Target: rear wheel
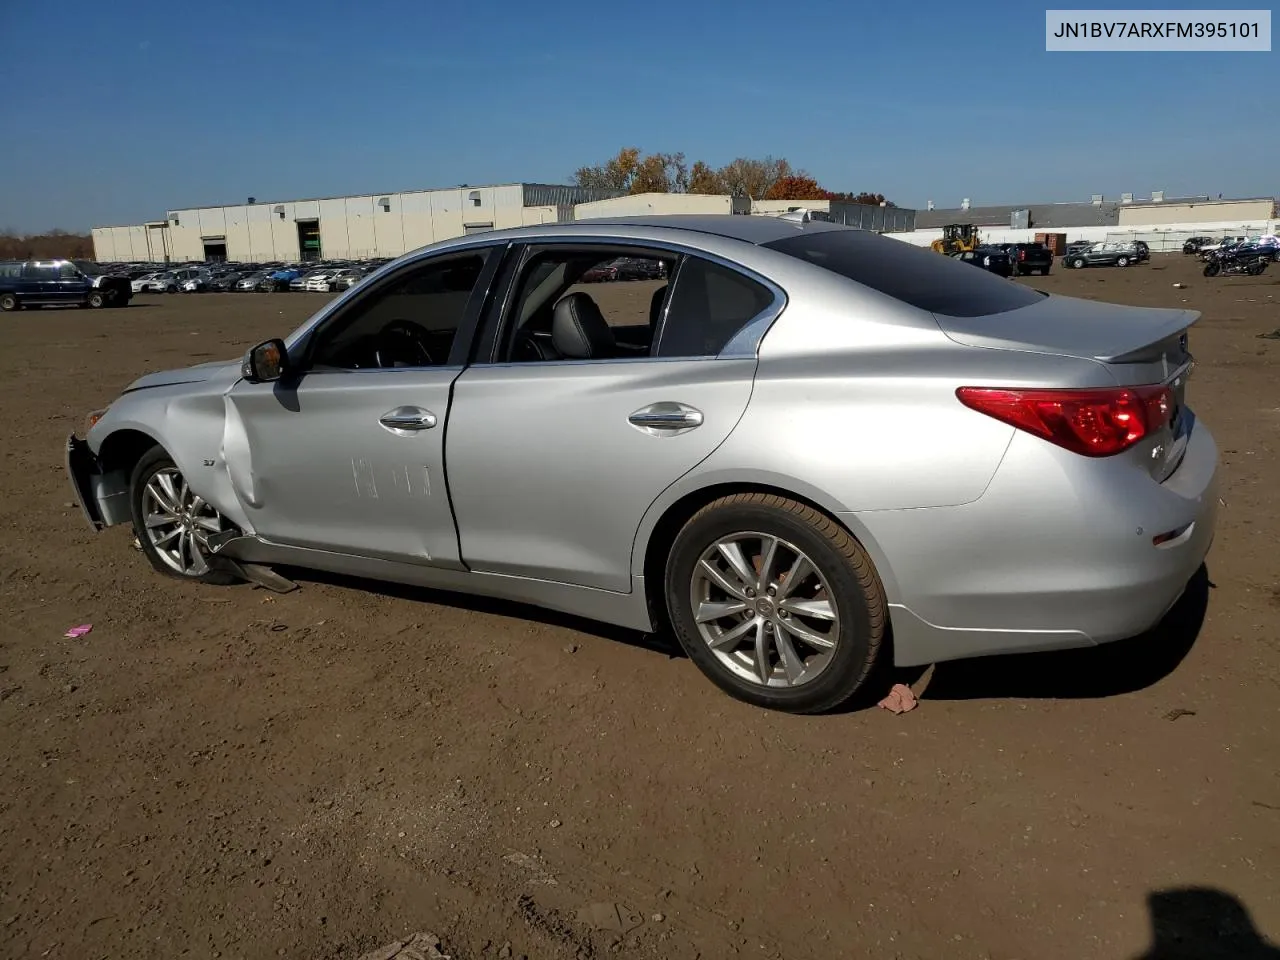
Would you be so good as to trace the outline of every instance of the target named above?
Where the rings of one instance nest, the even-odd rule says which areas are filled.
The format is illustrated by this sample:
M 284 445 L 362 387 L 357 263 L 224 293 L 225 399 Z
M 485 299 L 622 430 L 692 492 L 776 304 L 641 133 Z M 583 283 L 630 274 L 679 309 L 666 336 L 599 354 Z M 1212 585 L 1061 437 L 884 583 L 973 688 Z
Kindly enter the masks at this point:
M 1260 275 L 1266 270 L 1267 262 L 1263 260 L 1259 260 L 1249 265 L 1247 269 L 1247 273 L 1252 276 L 1256 276 Z
M 1081 258 L 1077 258 L 1071 261 L 1071 265 L 1073 268 L 1080 269 L 1084 268 L 1086 264 L 1085 260 Z
M 1221 267 L 1219 263 L 1215 261 L 1209 261 L 1203 269 L 1203 275 L 1206 277 L 1213 277 L 1218 275 L 1221 271 Z
M 130 495 L 134 531 L 145 555 L 156 571 L 175 578 L 223 585 L 238 582 L 238 578 L 226 571 L 213 568 L 208 540 L 211 535 L 235 528 L 218 511 L 191 490 L 183 474 L 162 447 L 156 445 L 142 457 L 133 470 Z
M 1122 256 L 1117 259 L 1117 266 L 1123 267 L 1127 267 L 1130 262 L 1129 257 Z
M 12 293 L 0 294 L 0 311 L 10 312 L 19 309 L 19 303 L 17 297 Z
M 87 302 L 89 307 L 96 309 L 102 308 L 106 303 L 106 298 L 101 291 L 95 290 L 90 292 Z
M 797 713 L 812 713 L 833 709 L 851 698 L 871 670 L 883 640 L 887 619 L 883 589 L 866 552 L 843 527 L 811 507 L 772 494 L 738 494 L 714 501 L 692 517 L 678 535 L 668 557 L 665 578 L 666 603 L 677 638 L 689 656 L 708 678 L 733 697 L 763 707 Z
M 1050 272 L 1050 268 L 1047 266 L 1040 268 L 1040 272 L 1042 276 L 1048 276 Z

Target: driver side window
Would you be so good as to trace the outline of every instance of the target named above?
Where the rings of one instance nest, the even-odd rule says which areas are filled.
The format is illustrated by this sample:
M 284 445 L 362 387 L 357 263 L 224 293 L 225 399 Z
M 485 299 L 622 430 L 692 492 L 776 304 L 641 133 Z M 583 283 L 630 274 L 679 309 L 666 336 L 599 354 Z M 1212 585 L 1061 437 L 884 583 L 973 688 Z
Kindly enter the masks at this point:
M 482 251 L 435 260 L 411 269 L 363 297 L 319 333 L 310 366 L 324 368 L 353 369 L 446 366 L 454 339 L 465 317 L 469 300 L 487 261 Z

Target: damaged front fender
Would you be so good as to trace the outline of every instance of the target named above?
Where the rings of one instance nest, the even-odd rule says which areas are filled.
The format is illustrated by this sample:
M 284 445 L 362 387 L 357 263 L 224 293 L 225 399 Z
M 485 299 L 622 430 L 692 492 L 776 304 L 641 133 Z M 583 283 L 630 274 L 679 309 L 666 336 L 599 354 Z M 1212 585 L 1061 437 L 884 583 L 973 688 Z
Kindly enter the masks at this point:
M 77 502 L 90 527 L 95 530 L 122 523 L 132 522 L 129 498 L 129 478 L 120 471 L 104 473 L 87 442 L 73 433 L 68 436 L 65 454 L 65 468 Z

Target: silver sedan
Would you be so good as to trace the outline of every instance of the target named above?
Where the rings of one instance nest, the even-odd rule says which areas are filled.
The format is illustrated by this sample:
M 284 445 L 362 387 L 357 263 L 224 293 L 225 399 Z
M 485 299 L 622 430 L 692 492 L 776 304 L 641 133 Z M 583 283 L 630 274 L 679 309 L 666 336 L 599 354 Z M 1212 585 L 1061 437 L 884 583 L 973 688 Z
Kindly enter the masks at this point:
M 1214 530 L 1217 451 L 1210 432 L 1185 403 L 1193 311 L 1124 307 L 1044 294 L 897 240 L 828 223 L 745 216 L 597 220 L 477 234 L 423 248 L 390 263 L 286 337 L 253 346 L 241 360 L 143 376 L 67 444 L 67 472 L 93 526 L 131 524 L 156 571 L 215 584 L 265 577 L 279 563 L 511 599 L 647 631 L 670 629 L 696 665 L 727 693 L 761 706 L 800 712 L 826 711 L 850 699 L 889 644 L 896 664 L 1092 645 L 1137 634 L 1161 619 L 1203 561 Z M 589 282 L 620 257 L 650 265 L 650 281 Z

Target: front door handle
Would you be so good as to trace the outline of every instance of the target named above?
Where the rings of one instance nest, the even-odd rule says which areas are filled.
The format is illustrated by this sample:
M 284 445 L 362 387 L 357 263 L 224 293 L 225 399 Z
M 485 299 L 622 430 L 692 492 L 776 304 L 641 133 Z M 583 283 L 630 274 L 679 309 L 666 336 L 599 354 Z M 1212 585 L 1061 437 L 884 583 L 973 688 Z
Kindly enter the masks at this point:
M 668 436 L 682 434 L 703 424 L 704 418 L 701 411 L 686 404 L 668 401 L 655 403 L 636 411 L 629 416 L 629 423 L 644 432 L 656 436 Z
M 380 417 L 379 422 L 385 427 L 394 431 L 418 431 L 434 428 L 437 424 L 437 419 L 434 414 L 429 411 L 417 407 L 403 406 L 392 410 Z

